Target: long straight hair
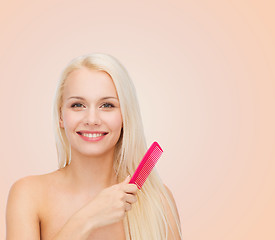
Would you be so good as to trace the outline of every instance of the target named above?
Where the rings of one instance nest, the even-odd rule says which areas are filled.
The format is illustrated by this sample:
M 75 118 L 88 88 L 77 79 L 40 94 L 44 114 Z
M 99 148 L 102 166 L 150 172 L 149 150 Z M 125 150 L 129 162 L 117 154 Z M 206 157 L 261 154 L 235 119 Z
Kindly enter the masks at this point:
M 123 180 L 128 175 L 132 175 L 137 167 L 147 148 L 140 111 L 135 88 L 128 73 L 122 64 L 115 58 L 109 54 L 97 53 L 90 54 L 78 57 L 72 60 L 63 71 L 57 86 L 53 106 L 53 122 L 54 132 L 58 157 L 58 168 L 62 168 L 70 164 L 71 158 L 70 145 L 66 136 L 64 129 L 60 128 L 59 121 L 61 114 L 62 101 L 65 82 L 69 74 L 76 69 L 85 68 L 96 70 L 103 71 L 110 75 L 115 85 L 117 92 L 120 104 L 123 122 L 123 126 L 120 137 L 116 145 L 113 163 L 113 166 L 119 182 Z M 137 202 L 132 205 L 132 209 L 128 211 L 124 220 L 124 226 L 127 240 L 154 239 L 161 240 L 167 239 L 168 233 L 169 223 L 167 215 L 167 210 L 171 211 L 177 225 L 177 231 L 181 236 L 181 232 L 175 208 L 169 195 L 156 170 L 154 168 L 152 172 L 137 195 Z M 166 203 L 168 203 L 169 209 L 166 208 Z

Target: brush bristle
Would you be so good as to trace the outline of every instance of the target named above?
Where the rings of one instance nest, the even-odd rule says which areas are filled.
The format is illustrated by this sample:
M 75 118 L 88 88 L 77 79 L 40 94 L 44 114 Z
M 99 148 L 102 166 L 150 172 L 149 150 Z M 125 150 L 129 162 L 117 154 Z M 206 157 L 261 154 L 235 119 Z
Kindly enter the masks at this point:
M 146 161 L 140 171 L 135 181 L 135 182 L 139 189 L 141 189 L 141 188 L 149 175 L 156 164 L 162 153 L 162 150 L 157 146 L 156 146 L 148 157 Z

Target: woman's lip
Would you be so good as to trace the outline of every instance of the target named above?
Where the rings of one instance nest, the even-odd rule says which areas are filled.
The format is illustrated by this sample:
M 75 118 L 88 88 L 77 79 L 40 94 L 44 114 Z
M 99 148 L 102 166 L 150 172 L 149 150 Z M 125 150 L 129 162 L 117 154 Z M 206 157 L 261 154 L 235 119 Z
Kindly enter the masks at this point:
M 78 134 L 83 140 L 91 142 L 94 142 L 102 140 L 108 133 L 104 132 L 87 132 L 85 131 L 84 133 L 99 134 L 103 134 L 103 135 L 91 137 L 85 136 L 81 134 L 84 132 L 77 132 Z
M 109 132 L 101 131 L 77 131 L 78 135 L 80 133 L 81 134 L 85 133 L 90 134 L 106 134 Z

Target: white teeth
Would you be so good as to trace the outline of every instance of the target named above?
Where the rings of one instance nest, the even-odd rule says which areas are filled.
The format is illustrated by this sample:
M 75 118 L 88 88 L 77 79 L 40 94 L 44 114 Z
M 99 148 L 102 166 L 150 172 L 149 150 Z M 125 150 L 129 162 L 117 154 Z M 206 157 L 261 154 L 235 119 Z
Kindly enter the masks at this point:
M 86 137 L 93 138 L 101 136 L 105 135 L 102 133 L 93 133 L 95 134 L 87 133 L 82 133 L 82 135 Z

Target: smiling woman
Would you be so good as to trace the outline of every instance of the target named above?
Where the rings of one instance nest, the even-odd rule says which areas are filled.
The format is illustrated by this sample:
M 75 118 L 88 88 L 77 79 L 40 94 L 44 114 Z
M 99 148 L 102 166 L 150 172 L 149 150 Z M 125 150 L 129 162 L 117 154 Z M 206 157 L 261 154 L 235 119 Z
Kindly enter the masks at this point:
M 71 154 L 71 158 L 76 159 L 83 159 L 80 155 L 93 156 L 98 157 L 100 153 L 105 156 L 104 158 L 112 163 L 115 146 L 120 136 L 122 127 L 122 117 L 118 98 L 115 86 L 111 77 L 106 72 L 97 70 L 89 69 L 84 67 L 71 72 L 68 76 L 64 85 L 62 100 L 61 115 L 59 121 L 60 127 L 64 129 L 68 140 L 70 144 Z M 108 151 L 109 157 L 106 159 L 106 154 Z M 89 142 L 93 142 L 93 144 L 89 144 Z
M 15 182 L 10 190 L 7 207 L 7 240 L 24 239 L 28 240 L 41 239 L 45 240 L 108 239 L 118 240 L 125 239 L 181 239 L 180 222 L 175 202 L 171 192 L 162 182 L 155 169 L 150 174 L 142 189 L 138 191 L 137 186 L 129 183 L 130 179 L 147 149 L 139 108 L 134 86 L 125 68 L 120 64 L 118 60 L 107 54 L 95 53 L 76 58 L 65 68 L 57 87 L 54 104 L 54 129 L 59 164 L 59 169 L 48 174 L 25 177 Z

